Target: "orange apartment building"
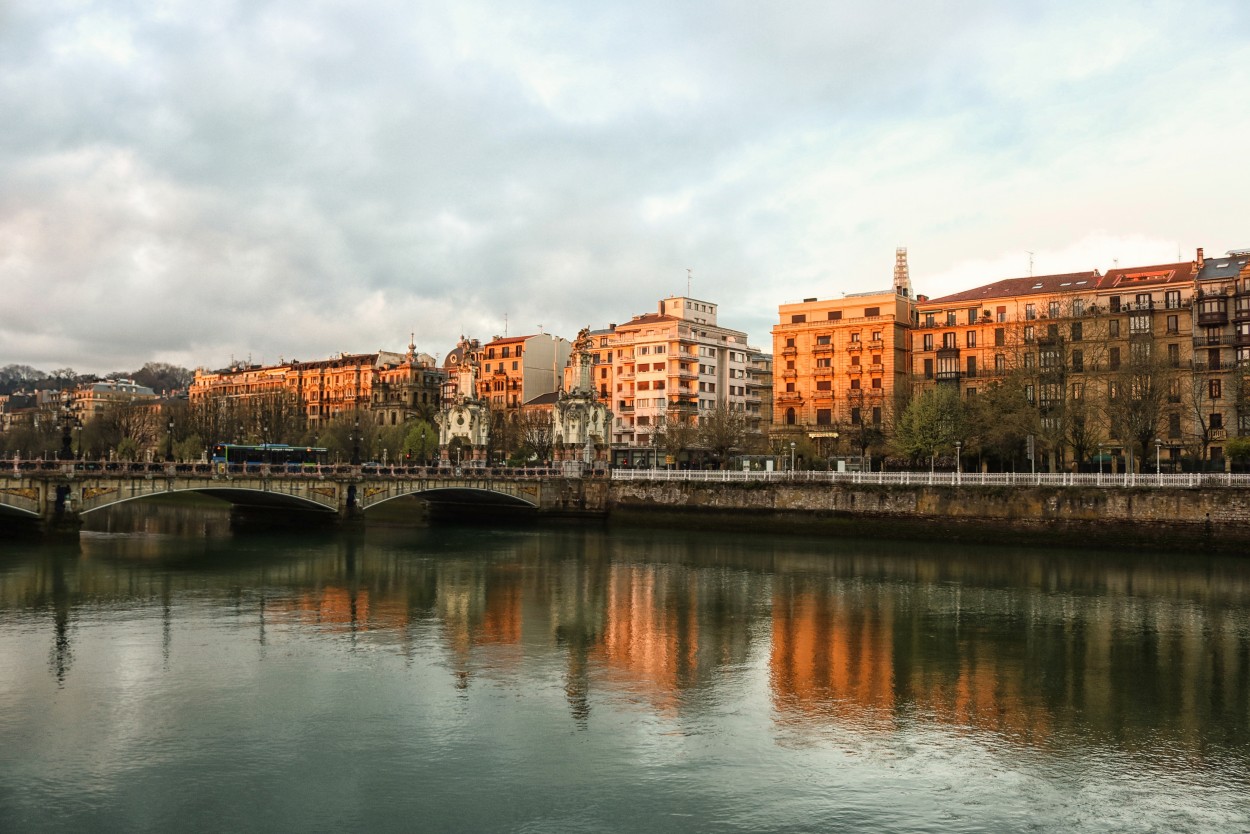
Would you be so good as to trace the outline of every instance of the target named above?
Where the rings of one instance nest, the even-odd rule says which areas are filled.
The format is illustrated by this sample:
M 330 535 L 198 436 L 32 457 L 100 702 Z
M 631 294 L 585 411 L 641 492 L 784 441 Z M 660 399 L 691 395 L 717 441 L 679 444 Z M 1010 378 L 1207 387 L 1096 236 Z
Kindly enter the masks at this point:
M 291 362 L 272 366 L 238 365 L 219 371 L 198 370 L 188 392 L 192 405 L 223 399 L 250 399 L 288 395 L 299 401 L 310 429 L 325 424 L 341 414 L 365 412 L 372 423 L 387 425 L 416 416 L 428 404 L 436 409 L 444 375 L 429 356 L 416 354 L 412 345 L 407 354 L 384 352 L 361 354 L 343 354 L 332 359 L 310 362 Z
M 544 395 L 549 395 L 559 390 L 573 346 L 568 340 L 545 333 L 515 337 L 498 337 L 480 347 L 476 353 L 478 364 L 477 390 L 479 399 L 489 403 L 493 410 L 519 408 Z
M 846 295 L 838 299 L 820 300 L 813 298 L 779 306 L 780 321 L 773 329 L 773 427 L 817 434 L 833 430 L 836 424 L 857 426 L 863 424 L 883 425 L 897 389 L 906 385 L 909 369 L 908 358 L 914 303 L 903 286 L 896 290 Z

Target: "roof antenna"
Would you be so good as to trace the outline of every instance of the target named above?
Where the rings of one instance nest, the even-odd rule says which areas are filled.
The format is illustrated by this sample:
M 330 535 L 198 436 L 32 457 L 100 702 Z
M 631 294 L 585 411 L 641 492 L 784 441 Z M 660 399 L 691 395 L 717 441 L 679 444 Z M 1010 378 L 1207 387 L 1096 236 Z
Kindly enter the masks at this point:
M 1034 273 L 1034 252 L 1026 250 L 1029 257 L 1029 277 L 1032 278 Z
M 691 291 L 692 268 L 687 268 L 687 274 L 688 272 L 687 281 L 687 297 L 690 297 Z
M 508 334 L 508 315 L 509 314 L 505 313 L 504 318 L 504 325 L 505 323 L 504 332 L 504 337 L 507 338 Z

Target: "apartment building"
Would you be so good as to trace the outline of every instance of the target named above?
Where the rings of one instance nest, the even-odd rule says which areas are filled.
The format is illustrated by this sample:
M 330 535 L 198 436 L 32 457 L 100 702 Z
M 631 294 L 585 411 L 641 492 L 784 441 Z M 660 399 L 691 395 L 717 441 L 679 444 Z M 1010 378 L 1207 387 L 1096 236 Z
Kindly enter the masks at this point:
M 897 390 L 906 384 L 909 372 L 908 357 L 915 306 L 905 282 L 890 290 L 846 295 L 840 298 L 821 300 L 814 298 L 779 306 L 779 323 L 773 327 L 773 427 L 782 431 L 831 432 L 839 426 L 883 425 Z
M 1241 437 L 1250 436 L 1250 249 L 1232 250 L 1222 257 L 1205 258 L 1203 250 L 1198 249 L 1195 297 L 1196 319 L 1193 335 L 1194 372 L 1198 379 L 1193 383 L 1200 400 L 1193 412 L 1197 430 L 1206 433 L 1210 458 L 1223 457 L 1223 444 L 1231 434 Z
M 446 375 L 427 354 L 417 354 L 411 344 L 407 355 L 384 351 L 362 354 L 343 354 L 326 360 L 307 362 L 296 361 L 269 366 L 238 364 L 222 370 L 197 369 L 188 393 L 192 405 L 218 400 L 252 400 L 288 396 L 298 403 L 309 428 L 316 428 L 345 413 L 357 414 L 378 425 L 390 425 L 415 416 L 427 404 L 437 409 L 442 383 Z
M 1116 269 L 1006 279 L 940 298 L 918 300 L 912 362 L 915 393 L 936 385 L 956 385 L 963 397 L 973 397 L 995 383 L 1011 381 L 1038 410 L 1041 457 L 1054 469 L 1105 452 L 1118 457 L 1144 442 L 1155 444 L 1157 456 L 1177 462 L 1199 434 L 1194 417 L 1206 407 L 1197 404 L 1197 390 L 1220 392 L 1194 379 L 1194 374 L 1220 359 L 1223 335 L 1212 332 L 1212 358 L 1200 356 L 1194 342 L 1207 337 L 1194 329 L 1194 290 L 1199 267 L 1196 260 Z M 1203 457 L 1209 444 L 1199 443 Z
M 569 340 L 544 333 L 514 337 L 497 337 L 481 346 L 476 352 L 478 364 L 478 398 L 490 404 L 492 410 L 519 408 L 544 395 L 550 395 L 559 390 L 572 348 Z
M 687 296 L 671 296 L 660 300 L 656 312 L 636 316 L 628 322 L 590 333 L 594 383 L 601 397 L 606 397 L 614 417 L 612 429 L 613 462 L 619 465 L 659 465 L 665 460 L 659 437 L 667 420 L 695 423 L 699 414 L 722 406 L 747 411 L 749 349 L 746 333 L 719 325 L 716 303 Z

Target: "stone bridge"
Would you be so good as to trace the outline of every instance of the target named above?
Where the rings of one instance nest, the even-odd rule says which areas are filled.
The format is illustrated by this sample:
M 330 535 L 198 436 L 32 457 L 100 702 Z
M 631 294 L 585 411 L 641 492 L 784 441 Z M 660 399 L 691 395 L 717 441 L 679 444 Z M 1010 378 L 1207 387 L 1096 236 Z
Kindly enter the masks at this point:
M 182 492 L 193 492 L 220 499 L 247 510 L 313 514 L 340 521 L 363 517 L 370 509 L 397 498 L 414 495 L 437 505 L 454 506 L 487 515 L 498 510 L 545 515 L 595 515 L 604 512 L 607 489 L 602 479 L 574 477 L 553 470 L 505 470 L 369 469 L 362 467 L 325 467 L 319 470 L 290 472 L 262 467 L 219 469 L 204 465 L 145 464 L 125 465 L 112 469 L 75 463 L 44 464 L 0 469 L 0 519 L 24 519 L 50 530 L 76 530 L 83 516 L 123 502 Z

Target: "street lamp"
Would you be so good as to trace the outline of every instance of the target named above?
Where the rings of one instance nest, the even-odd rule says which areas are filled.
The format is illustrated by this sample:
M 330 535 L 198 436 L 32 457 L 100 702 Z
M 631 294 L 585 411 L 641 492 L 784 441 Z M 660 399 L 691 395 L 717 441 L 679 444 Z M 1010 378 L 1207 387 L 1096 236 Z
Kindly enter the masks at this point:
M 76 458 L 80 460 L 82 459 L 82 434 L 83 426 L 82 421 L 76 419 L 74 428 L 77 434 L 77 449 Z
M 956 472 L 957 476 L 961 474 L 962 470 L 961 461 L 961 457 L 962 441 L 955 441 L 956 453 L 956 465 L 957 467 Z
M 796 443 L 793 441 L 790 442 L 791 460 L 791 464 L 790 469 L 792 473 L 795 469 L 795 453 Z
M 1103 471 L 1103 444 L 1100 443 L 1098 446 L 1099 484 L 1101 482 Z
M 1156 474 L 1157 480 L 1161 473 L 1161 468 L 1160 455 L 1162 440 L 1157 437 L 1155 441 L 1156 449 Z
M 165 460 L 171 463 L 174 459 L 172 451 L 172 443 L 174 427 L 174 419 L 171 417 L 168 422 L 167 447 Z

